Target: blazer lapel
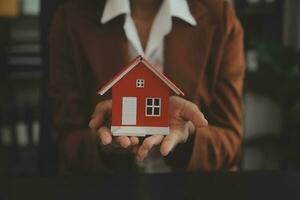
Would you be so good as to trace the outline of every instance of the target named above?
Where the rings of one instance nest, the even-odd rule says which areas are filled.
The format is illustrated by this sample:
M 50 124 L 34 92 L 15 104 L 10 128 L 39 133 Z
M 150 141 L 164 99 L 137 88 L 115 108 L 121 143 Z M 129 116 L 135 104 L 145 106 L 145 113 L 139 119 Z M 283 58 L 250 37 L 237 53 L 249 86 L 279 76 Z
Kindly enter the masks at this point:
M 215 28 L 214 24 L 206 17 L 205 10 L 199 4 L 198 8 L 194 6 L 192 12 L 198 24 L 194 27 L 178 19 L 173 18 L 173 25 L 171 33 L 165 38 L 165 61 L 164 65 L 165 69 L 165 74 L 181 88 L 186 94 L 186 99 L 193 99 L 194 96 L 197 89 L 196 87 L 200 81 L 202 81 L 205 69 L 207 65 L 210 53 L 213 38 L 214 34 Z
M 129 62 L 128 57 L 128 45 L 126 37 L 123 28 L 123 23 L 124 21 L 122 16 L 121 16 L 105 24 L 99 24 L 97 31 L 89 31 L 94 34 L 88 36 L 90 42 L 88 42 L 89 44 L 87 52 L 88 60 L 92 63 L 89 63 L 92 71 L 96 77 L 97 83 L 97 88 L 101 88 L 105 84 L 121 70 Z

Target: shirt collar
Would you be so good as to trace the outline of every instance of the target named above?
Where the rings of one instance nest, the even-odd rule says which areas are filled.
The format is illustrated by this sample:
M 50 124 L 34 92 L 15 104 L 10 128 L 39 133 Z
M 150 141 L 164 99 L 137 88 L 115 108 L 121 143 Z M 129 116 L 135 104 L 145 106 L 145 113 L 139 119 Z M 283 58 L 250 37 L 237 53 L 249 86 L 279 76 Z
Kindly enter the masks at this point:
M 123 14 L 130 14 L 130 4 L 129 0 L 107 0 L 104 9 L 101 20 L 101 23 L 104 24 L 116 17 Z M 196 27 L 197 23 L 195 19 L 192 15 L 189 8 L 188 4 L 186 0 L 164 0 L 166 4 L 168 9 L 171 16 L 179 18 L 184 21 Z

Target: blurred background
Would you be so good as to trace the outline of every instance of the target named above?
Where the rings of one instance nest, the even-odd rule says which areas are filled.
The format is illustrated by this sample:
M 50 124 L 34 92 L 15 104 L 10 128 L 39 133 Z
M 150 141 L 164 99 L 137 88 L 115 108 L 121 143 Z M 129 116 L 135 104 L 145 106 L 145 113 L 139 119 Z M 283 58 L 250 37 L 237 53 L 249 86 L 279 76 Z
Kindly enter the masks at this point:
M 245 56 L 247 67 L 244 98 L 245 104 L 245 129 L 241 159 L 241 170 L 277 170 L 300 169 L 300 0 L 235 0 L 231 1 L 234 5 L 238 16 L 245 30 Z M 47 71 L 47 35 L 49 24 L 56 8 L 64 0 L 0 0 L 0 175 L 51 175 L 56 173 L 55 133 L 52 128 L 48 115 L 46 93 Z

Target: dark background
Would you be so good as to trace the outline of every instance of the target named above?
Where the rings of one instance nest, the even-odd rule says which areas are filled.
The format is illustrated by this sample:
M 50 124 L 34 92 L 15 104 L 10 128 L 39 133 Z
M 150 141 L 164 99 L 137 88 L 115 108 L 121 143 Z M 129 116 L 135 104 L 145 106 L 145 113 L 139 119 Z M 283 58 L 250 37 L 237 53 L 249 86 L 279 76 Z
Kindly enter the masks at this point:
M 300 55 L 300 1 L 296 0 L 235 0 L 234 4 L 238 16 L 245 30 L 245 56 L 247 67 L 244 98 L 245 102 L 245 129 L 241 159 L 241 170 L 279 170 L 300 169 Z M 0 0 L 0 177 L 8 175 L 18 176 L 53 175 L 57 173 L 56 149 L 55 142 L 56 134 L 52 127 L 47 108 L 46 88 L 48 68 L 47 63 L 47 36 L 49 25 L 55 9 L 64 0 Z

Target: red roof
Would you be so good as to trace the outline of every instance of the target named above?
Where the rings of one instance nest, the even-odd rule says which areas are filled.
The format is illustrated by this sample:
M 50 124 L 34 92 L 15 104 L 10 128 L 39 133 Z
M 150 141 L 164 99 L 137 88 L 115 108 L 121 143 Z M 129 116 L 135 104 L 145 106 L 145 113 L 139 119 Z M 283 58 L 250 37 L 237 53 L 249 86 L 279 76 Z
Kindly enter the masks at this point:
M 153 65 L 150 62 L 140 55 L 130 62 L 128 66 L 127 66 L 123 69 L 108 82 L 99 90 L 98 94 L 103 95 L 114 85 L 129 72 L 140 63 L 142 62 L 145 66 L 157 76 L 167 85 L 178 95 L 184 95 L 184 93 L 173 83 L 162 73 Z

